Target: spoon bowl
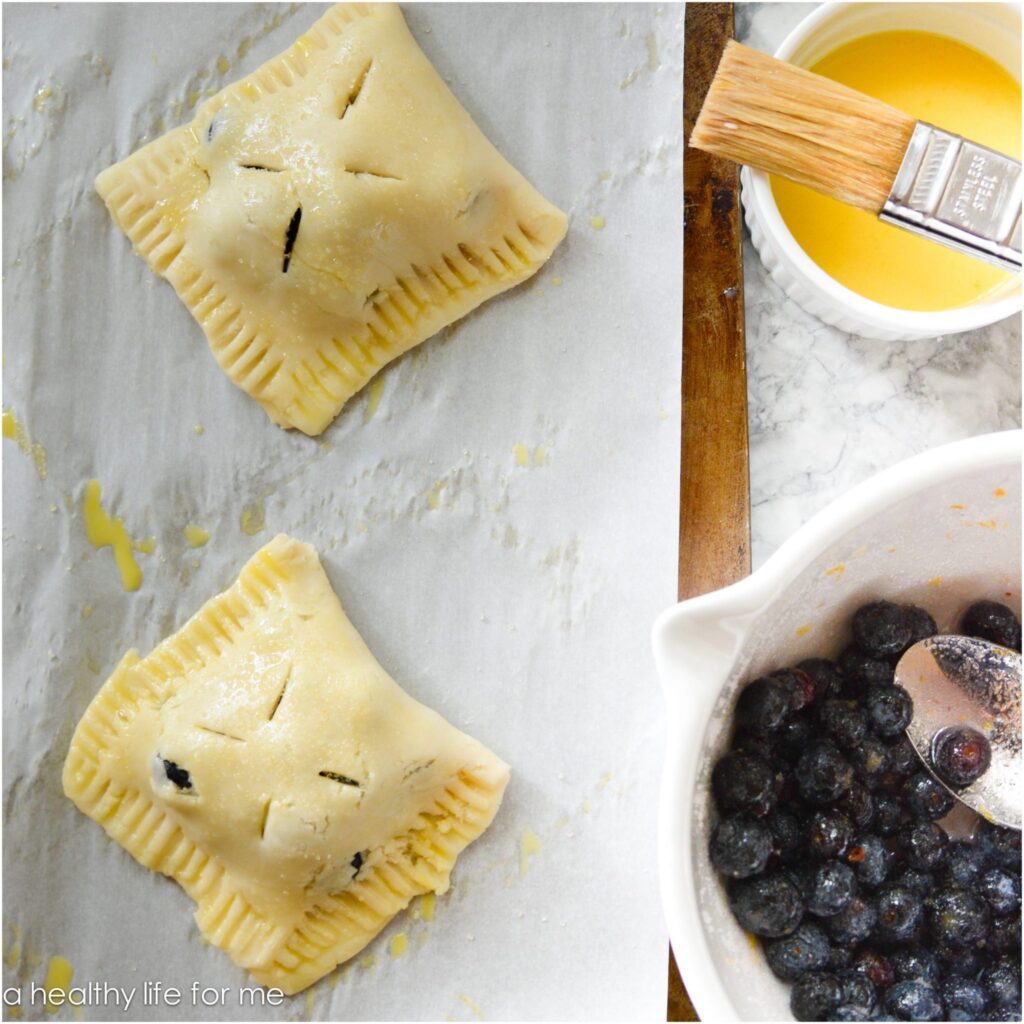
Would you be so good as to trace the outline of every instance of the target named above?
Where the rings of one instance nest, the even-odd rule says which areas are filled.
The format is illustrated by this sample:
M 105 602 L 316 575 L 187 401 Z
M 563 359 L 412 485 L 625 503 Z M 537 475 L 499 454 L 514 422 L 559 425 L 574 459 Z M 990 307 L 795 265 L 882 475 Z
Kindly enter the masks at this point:
M 915 711 L 906 732 L 928 770 L 958 799 L 987 820 L 1002 826 L 1021 830 L 1021 654 L 979 639 L 953 635 L 937 635 L 914 644 L 901 658 L 896 668 L 896 682 L 911 695 Z M 952 727 L 967 727 L 983 735 L 990 747 L 990 766 L 969 785 L 954 788 L 936 770 L 932 755 L 933 743 Z

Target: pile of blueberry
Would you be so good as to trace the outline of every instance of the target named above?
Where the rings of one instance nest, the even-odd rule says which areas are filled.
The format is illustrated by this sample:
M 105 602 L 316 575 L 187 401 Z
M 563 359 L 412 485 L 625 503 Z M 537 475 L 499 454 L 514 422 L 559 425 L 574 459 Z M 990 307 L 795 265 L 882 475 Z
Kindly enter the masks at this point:
M 767 962 L 777 977 L 793 984 L 790 1007 L 797 1020 L 923 1020 L 986 1021 L 1021 1020 L 1021 834 L 980 820 L 971 841 L 951 839 L 939 822 L 952 808 L 955 798 L 924 768 L 904 731 L 912 716 L 911 697 L 894 682 L 894 665 L 909 646 L 937 632 L 934 620 L 921 608 L 877 601 L 858 609 L 852 620 L 853 641 L 836 660 L 812 659 L 750 682 L 738 697 L 732 746 L 713 768 L 713 792 L 718 814 L 710 842 L 710 860 L 727 880 L 729 905 L 740 926 L 761 938 Z M 1019 651 L 1021 624 L 1006 606 L 985 600 L 968 608 L 958 631 Z

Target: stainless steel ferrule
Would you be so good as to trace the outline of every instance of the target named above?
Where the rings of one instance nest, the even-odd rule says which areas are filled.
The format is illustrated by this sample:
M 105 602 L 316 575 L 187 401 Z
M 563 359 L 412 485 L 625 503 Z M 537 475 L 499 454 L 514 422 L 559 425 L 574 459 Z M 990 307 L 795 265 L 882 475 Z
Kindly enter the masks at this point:
M 1022 170 L 1020 162 L 923 122 L 917 123 L 888 198 L 878 216 L 884 220 L 1013 272 L 1020 272 L 1022 265 L 1021 240 Z

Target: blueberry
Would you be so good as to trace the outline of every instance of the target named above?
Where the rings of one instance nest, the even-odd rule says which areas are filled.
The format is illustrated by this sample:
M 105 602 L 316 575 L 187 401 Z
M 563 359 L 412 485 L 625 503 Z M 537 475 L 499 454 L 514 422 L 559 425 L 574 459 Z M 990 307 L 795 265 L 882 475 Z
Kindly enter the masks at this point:
M 944 1010 L 939 993 L 934 986 L 919 980 L 897 982 L 887 991 L 885 999 L 885 1008 L 899 1020 L 910 1021 L 935 1021 L 942 1020 Z
M 783 757 L 790 762 L 795 761 L 806 747 L 816 738 L 817 731 L 812 717 L 804 714 L 797 714 L 788 718 L 777 734 L 777 748 L 779 755 Z
M 857 646 L 853 645 L 844 649 L 839 658 L 839 664 L 844 678 L 843 695 L 850 697 L 860 697 L 872 686 L 892 684 L 894 675 L 893 667 L 889 662 L 873 658 L 865 654 Z
M 974 838 L 982 850 L 988 865 L 1003 868 L 1021 874 L 1021 832 L 1013 829 L 1002 828 L 983 819 L 978 822 Z
M 923 921 L 924 909 L 921 896 L 908 888 L 896 886 L 887 886 L 881 890 L 876 901 L 877 920 L 875 934 L 880 941 L 887 943 L 902 943 L 910 941 L 917 935 Z
M 849 750 L 857 747 L 866 736 L 868 722 L 867 716 L 856 701 L 852 700 L 829 699 L 821 705 L 818 715 L 819 722 L 823 730 L 841 747 Z
M 825 927 L 834 942 L 840 945 L 851 947 L 863 942 L 871 933 L 875 926 L 877 917 L 874 906 L 862 897 L 856 895 L 845 908 L 825 921 Z
M 861 607 L 854 615 L 852 624 L 855 643 L 866 654 L 877 659 L 891 658 L 899 655 L 909 645 L 912 635 L 912 630 L 904 608 L 888 601 L 880 600 Z
M 774 852 L 783 864 L 791 862 L 800 854 L 803 841 L 803 830 L 799 820 L 795 815 L 783 812 L 777 812 L 768 819 L 769 828 L 772 835 Z
M 837 799 L 850 789 L 853 781 L 853 769 L 833 744 L 826 742 L 819 742 L 808 748 L 800 757 L 796 767 L 797 781 L 802 796 L 810 802 L 816 804 L 823 804 Z
M 890 959 L 897 981 L 921 980 L 931 984 L 938 984 L 941 974 L 941 966 L 936 955 L 922 946 L 910 946 L 898 949 L 891 954 Z
M 777 737 L 752 733 L 741 729 L 734 734 L 730 747 L 731 751 L 735 751 L 750 754 L 755 754 L 761 757 L 770 764 L 774 763 L 778 755 Z
M 996 1006 L 989 1010 L 984 1019 L 987 1021 L 1009 1021 L 1020 1022 L 1022 1018 L 1022 1007 L 1019 1000 L 1015 1003 L 1008 1004 L 1004 1006 Z
M 827 971 L 834 973 L 838 973 L 845 970 L 851 966 L 853 961 L 853 950 L 849 948 L 830 943 Z
M 991 913 L 984 899 L 980 896 L 961 888 L 948 888 L 940 890 L 927 898 L 926 907 L 928 925 L 934 939 L 948 948 L 955 949 L 966 949 L 982 945 L 989 934 L 991 923 Z
M 729 887 L 729 901 L 733 914 L 744 929 L 762 937 L 777 938 L 791 933 L 800 923 L 804 910 L 803 900 L 796 886 L 783 874 L 771 874 L 732 882 Z
M 861 1007 L 850 1004 L 842 1004 L 834 1012 L 832 1019 L 838 1022 L 854 1022 L 874 1020 L 873 1012 L 865 1011 Z
M 993 1004 L 1003 1006 L 1021 1002 L 1021 972 L 1019 960 L 1015 961 L 1008 957 L 1002 957 L 980 974 L 979 980 Z
M 738 726 L 755 734 L 770 734 L 776 732 L 783 724 L 791 712 L 790 692 L 782 682 L 770 676 L 765 676 L 755 680 L 745 687 L 739 697 L 736 708 L 735 719 Z
M 967 1015 L 958 1018 L 962 1020 L 980 1020 L 988 1005 L 988 997 L 983 987 L 976 981 L 961 977 L 948 977 L 941 982 L 940 991 L 948 1014 L 957 1009 Z
M 948 785 L 954 788 L 969 786 L 987 771 L 991 763 L 991 748 L 987 739 L 977 730 L 967 727 L 951 727 L 940 730 L 933 739 L 931 750 L 932 765 L 937 775 Z
M 861 973 L 870 980 L 877 990 L 883 990 L 892 985 L 896 979 L 894 970 L 888 958 L 874 950 L 865 949 L 858 952 L 853 962 L 853 969 Z
M 986 872 L 979 878 L 978 889 L 989 905 L 994 915 L 1004 916 L 1019 910 L 1021 906 L 1021 877 L 994 867 Z
M 897 834 L 897 847 L 902 853 L 908 865 L 912 868 L 924 871 L 933 871 L 942 866 L 947 853 L 948 837 L 944 829 L 935 822 L 919 822 L 906 823 Z
M 1017 913 L 1004 917 L 997 917 L 993 922 L 987 946 L 994 954 L 1001 954 L 1014 952 L 1019 956 L 1022 942 L 1021 915 L 1019 911 Z
M 839 799 L 836 805 L 838 809 L 848 817 L 857 831 L 866 831 L 871 827 L 874 820 L 875 812 L 873 797 L 866 787 L 858 781 L 854 781 L 849 791 Z
M 935 889 L 936 883 L 934 875 L 928 871 L 907 867 L 892 880 L 893 884 L 910 890 L 922 897 L 929 895 Z
M 720 821 L 713 831 L 709 845 L 710 859 L 719 872 L 733 878 L 742 878 L 759 873 L 765 866 L 773 850 L 773 840 L 768 827 L 761 821 L 747 814 L 735 814 Z
M 774 678 L 786 689 L 790 697 L 790 707 L 793 712 L 798 712 L 806 708 L 815 701 L 818 695 L 817 686 L 812 677 L 799 667 L 795 669 L 785 669 L 773 674 Z
M 951 809 L 955 801 L 954 797 L 926 771 L 920 771 L 909 779 L 904 785 L 902 791 L 905 805 L 909 813 L 916 818 L 933 821 L 945 816 Z
M 794 884 L 805 904 L 813 890 L 816 868 L 812 861 L 802 860 L 783 868 L 783 874 Z
M 806 846 L 811 857 L 821 860 L 831 859 L 843 854 L 853 837 L 853 827 L 849 818 L 840 812 L 820 810 L 814 813 L 809 820 L 806 829 Z
M 809 677 L 814 684 L 816 695 L 818 700 L 839 696 L 843 686 L 844 679 L 839 667 L 835 662 L 825 659 L 816 658 L 803 661 L 796 667 Z
M 872 798 L 874 807 L 873 829 L 875 833 L 883 837 L 889 837 L 895 835 L 902 822 L 902 808 L 900 802 L 890 794 L 882 793 L 875 793 Z
M 905 731 L 913 716 L 913 703 L 911 697 L 900 685 L 870 687 L 865 697 L 864 703 L 870 725 L 877 736 L 888 739 L 897 737 Z
M 854 873 L 847 865 L 832 859 L 820 865 L 815 872 L 807 897 L 807 908 L 810 913 L 820 917 L 830 917 L 845 909 L 853 899 L 857 891 Z
M 717 763 L 712 774 L 712 785 L 719 809 L 725 813 L 746 811 L 759 816 L 765 816 L 773 810 L 777 801 L 782 779 L 761 756 L 741 751 L 726 753 Z
M 863 834 L 855 839 L 845 854 L 845 859 L 853 868 L 859 884 L 870 889 L 878 888 L 888 877 L 893 865 L 892 856 L 881 838 L 872 834 Z
M 926 610 L 914 605 L 906 605 L 904 609 L 904 614 L 911 631 L 911 637 L 908 646 L 938 634 L 938 629 L 934 619 Z
M 993 601 L 983 600 L 971 605 L 963 615 L 960 626 L 960 632 L 967 636 L 979 638 L 1004 647 L 1021 651 L 1021 623 L 1014 613 L 1004 605 Z
M 854 769 L 857 778 L 863 782 L 870 790 L 876 788 L 889 768 L 889 754 L 887 746 L 875 736 L 868 734 L 848 753 L 848 757 Z
M 947 886 L 965 888 L 971 888 L 984 869 L 985 863 L 984 852 L 979 845 L 961 840 L 957 840 L 949 843 L 942 870 L 942 880 Z
M 827 937 L 820 927 L 810 922 L 803 922 L 791 935 L 765 942 L 765 955 L 769 966 L 775 975 L 785 981 L 793 981 L 810 972 L 823 970 L 827 964 L 829 955 L 829 943 Z
M 798 980 L 791 991 L 790 1006 L 795 1019 L 799 1021 L 825 1021 L 832 1020 L 842 998 L 842 985 L 836 976 L 827 972 L 817 972 L 806 975 Z
M 906 735 L 902 735 L 893 740 L 888 746 L 888 772 L 903 779 L 921 770 L 922 765 L 915 748 Z
M 864 1020 L 868 1019 L 875 1008 L 877 1001 L 877 996 L 874 984 L 863 973 L 851 969 L 841 972 L 838 976 L 842 990 L 842 997 L 841 1008 L 864 1015 L 846 1019 L 855 1019 Z
M 970 979 L 975 980 L 988 961 L 984 951 L 975 949 L 951 949 L 939 944 L 934 948 L 940 960 L 944 976 Z

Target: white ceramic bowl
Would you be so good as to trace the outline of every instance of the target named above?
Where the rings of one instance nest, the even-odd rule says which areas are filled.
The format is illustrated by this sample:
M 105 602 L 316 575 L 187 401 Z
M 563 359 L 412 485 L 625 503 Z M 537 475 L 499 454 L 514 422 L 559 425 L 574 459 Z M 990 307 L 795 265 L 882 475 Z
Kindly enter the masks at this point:
M 855 334 L 886 340 L 907 340 L 953 334 L 982 327 L 1020 312 L 1022 305 L 1019 277 L 1008 282 L 985 300 L 951 310 L 920 312 L 899 309 L 868 300 L 835 281 L 807 256 L 792 235 L 779 212 L 766 174 L 744 167 L 741 177 L 745 216 L 753 242 L 770 274 L 788 295 L 809 312 L 825 322 Z M 921 30 L 952 37 L 992 57 L 1019 81 L 1021 68 L 1021 11 L 1017 5 L 985 3 L 825 3 L 798 24 L 780 46 L 774 56 L 800 66 L 808 67 L 842 44 L 861 36 L 887 30 Z
M 658 618 L 653 633 L 655 659 L 667 705 L 668 738 L 660 805 L 659 864 L 664 908 L 676 958 L 695 1007 L 703 1020 L 790 1020 L 788 988 L 772 976 L 760 951 L 734 921 L 706 850 L 710 827 L 710 773 L 729 740 L 731 713 L 737 691 L 746 680 L 813 656 L 833 656 L 845 644 L 844 625 L 858 605 L 876 597 L 916 602 L 930 610 L 942 631 L 952 630 L 966 605 L 979 598 L 999 600 L 1020 611 L 1021 573 L 1021 431 L 987 435 L 940 447 L 877 474 L 822 511 L 795 533 L 759 570 L 735 585 L 677 605 Z

